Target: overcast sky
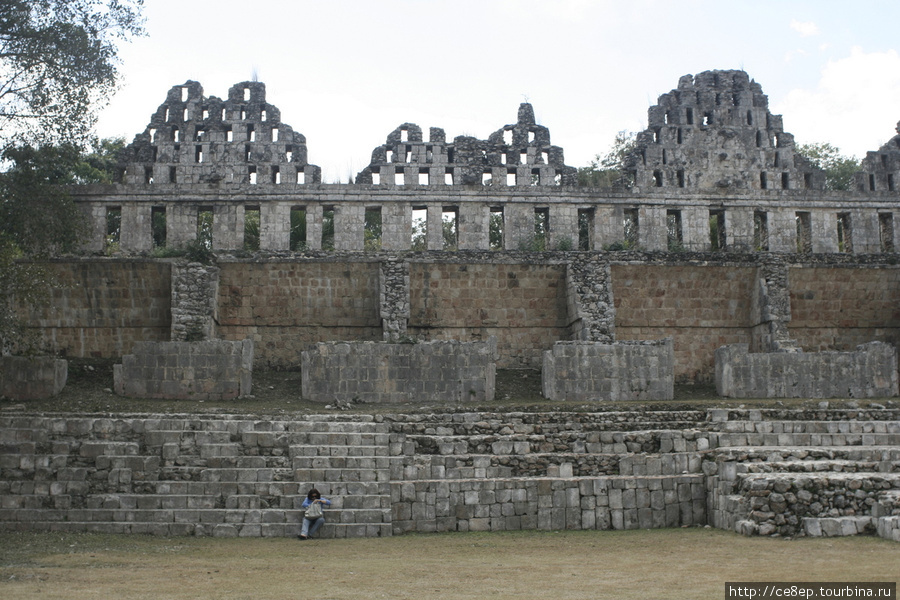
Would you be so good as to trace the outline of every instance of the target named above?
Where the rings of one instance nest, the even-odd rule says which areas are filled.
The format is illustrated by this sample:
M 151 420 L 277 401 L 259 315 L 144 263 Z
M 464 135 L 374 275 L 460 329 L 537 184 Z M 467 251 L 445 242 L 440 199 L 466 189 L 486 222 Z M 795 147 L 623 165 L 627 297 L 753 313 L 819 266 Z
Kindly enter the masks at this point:
M 373 148 L 383 143 L 388 133 L 404 122 L 445 129 L 448 140 L 460 134 L 482 138 L 515 120 L 519 102 L 532 102 L 538 122 L 550 129 L 552 143 L 564 148 L 567 165 L 585 166 L 595 154 L 606 152 L 618 130 L 640 131 L 647 126 L 647 110 L 660 95 L 675 88 L 680 76 L 715 69 L 743 69 L 762 86 L 772 112 L 784 115 L 784 127 L 799 143 L 830 142 L 847 154 L 861 156 L 892 138 L 900 116 L 899 2 L 895 0 L 618 0 L 146 0 L 147 36 L 121 47 L 123 86 L 99 118 L 98 135 L 123 136 L 129 141 L 145 128 L 170 87 L 192 80 L 201 82 L 205 95 L 225 98 L 231 85 L 256 78 L 267 85 L 267 101 L 281 109 L 281 120 L 306 136 L 310 162 L 322 166 L 324 182 L 346 181 L 367 165 Z

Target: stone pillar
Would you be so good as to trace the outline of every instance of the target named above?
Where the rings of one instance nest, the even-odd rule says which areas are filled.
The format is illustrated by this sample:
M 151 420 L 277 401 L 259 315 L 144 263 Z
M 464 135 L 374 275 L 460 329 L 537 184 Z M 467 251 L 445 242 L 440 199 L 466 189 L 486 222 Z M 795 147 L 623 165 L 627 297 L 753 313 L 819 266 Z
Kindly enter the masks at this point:
M 354 251 L 362 251 L 364 247 L 365 233 L 365 209 L 363 205 L 343 204 L 335 207 L 334 219 L 335 239 L 335 250 Z
M 795 340 L 791 339 L 786 324 L 791 321 L 791 314 L 787 267 L 780 259 L 773 256 L 759 268 L 758 276 L 754 288 L 754 293 L 751 303 L 751 316 L 753 323 L 750 352 L 800 351 Z
M 392 202 L 382 206 L 382 250 L 388 251 L 399 250 L 409 250 L 411 243 L 412 212 L 409 204 L 396 202 Z
M 380 316 L 382 320 L 383 336 L 385 341 L 395 342 L 399 341 L 407 335 L 407 327 L 410 316 L 410 283 L 409 262 L 401 261 L 396 257 L 387 257 L 380 265 L 380 276 L 379 280 L 380 292 Z
M 443 244 L 442 209 L 442 205 L 427 205 L 426 228 L 426 246 L 427 250 L 443 250 Z
M 151 223 L 151 206 L 142 204 L 122 205 L 120 237 L 120 247 L 123 252 L 149 252 L 152 248 Z
M 260 250 L 288 250 L 290 242 L 290 205 L 281 203 L 275 204 L 261 204 L 260 209 Z
M 307 241 L 307 246 L 309 250 L 322 250 L 323 212 L 323 205 L 316 203 L 307 206 L 306 211 Z
M 219 268 L 213 265 L 204 265 L 200 263 L 173 263 L 172 274 L 171 330 L 171 341 L 200 341 L 215 338 L 215 316 L 219 279 Z
M 489 250 L 489 205 L 478 203 L 462 203 L 459 208 L 459 250 Z
M 611 342 L 615 340 L 615 310 L 611 282 L 611 271 L 609 262 L 600 255 L 594 254 L 589 257 L 576 259 L 569 263 L 566 274 L 567 282 L 567 298 L 569 321 L 572 325 L 572 340 L 599 342 Z

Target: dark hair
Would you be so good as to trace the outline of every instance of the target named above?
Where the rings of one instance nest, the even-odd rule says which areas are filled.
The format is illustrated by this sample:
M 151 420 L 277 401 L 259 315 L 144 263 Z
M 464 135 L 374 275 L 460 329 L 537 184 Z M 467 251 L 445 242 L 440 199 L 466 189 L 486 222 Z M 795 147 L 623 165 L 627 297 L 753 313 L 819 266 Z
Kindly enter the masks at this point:
M 313 488 L 308 492 L 307 499 L 309 500 L 313 500 L 315 496 L 315 498 L 321 498 L 321 494 L 320 493 L 317 489 Z

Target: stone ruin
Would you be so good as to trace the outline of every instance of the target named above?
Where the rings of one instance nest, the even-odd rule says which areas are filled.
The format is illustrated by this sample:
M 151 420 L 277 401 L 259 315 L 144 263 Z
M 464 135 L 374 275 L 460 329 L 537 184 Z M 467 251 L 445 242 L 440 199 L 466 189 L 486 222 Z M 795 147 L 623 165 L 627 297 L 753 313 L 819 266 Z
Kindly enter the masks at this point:
M 115 388 L 122 394 L 246 394 L 252 368 L 303 368 L 302 394 L 314 401 L 437 403 L 436 410 L 372 415 L 335 414 L 256 418 L 233 415 L 49 416 L 21 412 L 0 417 L 0 529 L 232 536 L 285 536 L 299 531 L 304 491 L 313 484 L 336 502 L 325 534 L 336 537 L 391 535 L 408 532 L 528 529 L 619 529 L 710 525 L 749 534 L 838 535 L 873 533 L 900 541 L 900 414 L 877 403 L 849 408 L 680 411 L 602 410 L 606 400 L 671 400 L 675 384 L 713 384 L 724 397 L 897 397 L 900 279 L 896 250 L 900 136 L 867 155 L 850 191 L 825 190 L 824 174 L 799 155 L 759 85 L 741 71 L 712 71 L 680 78 L 677 88 L 658 98 L 614 188 L 583 188 L 529 105 L 520 105 L 516 120 L 482 139 L 460 135 L 448 144 L 444 130 L 404 123 L 391 132 L 353 184 L 322 184 L 319 168 L 308 163 L 305 138 L 284 123 L 259 82 L 239 83 L 224 100 L 205 96 L 196 81 L 173 87 L 147 127 L 126 150 L 118 183 L 71 190 L 94 228 L 83 257 L 61 257 L 48 265 L 60 281 L 50 308 L 21 307 L 51 350 L 70 356 L 123 358 Z M 490 403 L 497 369 L 542 369 L 545 398 L 582 403 L 582 408 L 530 413 L 466 412 L 466 402 Z M 214 372 L 230 359 L 239 374 L 220 389 L 205 387 L 199 361 Z M 164 256 L 191 244 L 214 251 L 212 265 Z

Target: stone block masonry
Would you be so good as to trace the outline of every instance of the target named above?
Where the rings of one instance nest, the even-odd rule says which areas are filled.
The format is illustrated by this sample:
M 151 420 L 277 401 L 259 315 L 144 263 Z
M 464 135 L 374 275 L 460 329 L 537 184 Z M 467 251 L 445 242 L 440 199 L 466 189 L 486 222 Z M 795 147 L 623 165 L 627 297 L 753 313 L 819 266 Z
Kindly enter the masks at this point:
M 123 357 L 122 363 L 114 366 L 114 390 L 119 395 L 151 398 L 208 400 L 213 399 L 230 399 L 250 394 L 253 354 L 253 342 L 249 340 L 239 341 L 210 340 L 198 342 L 141 342 L 135 345 L 133 353 Z
M 323 403 L 338 402 L 389 403 L 420 401 L 435 403 L 483 402 L 493 400 L 495 388 L 496 339 L 485 342 L 469 342 L 437 341 L 408 344 L 365 342 L 337 342 L 319 343 L 313 350 L 302 352 L 302 394 L 304 398 Z
M 817 353 L 785 352 L 749 353 L 747 344 L 735 344 L 721 347 L 716 353 L 716 388 L 719 395 L 738 398 L 869 398 L 897 396 L 898 390 L 897 352 L 892 345 L 880 341 L 861 345 L 854 352 L 821 352 Z
M 635 400 L 646 401 L 671 400 L 674 396 L 674 355 L 672 338 L 658 341 L 592 342 L 557 342 L 551 350 L 545 352 L 542 374 L 543 395 L 550 400 L 571 401 L 612 401 Z
M 31 400 L 42 399 L 54 396 L 62 390 L 67 380 L 67 361 L 50 357 L 31 357 L 1 356 L 0 361 L 0 396 L 16 400 Z

